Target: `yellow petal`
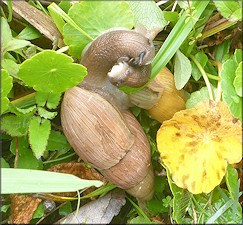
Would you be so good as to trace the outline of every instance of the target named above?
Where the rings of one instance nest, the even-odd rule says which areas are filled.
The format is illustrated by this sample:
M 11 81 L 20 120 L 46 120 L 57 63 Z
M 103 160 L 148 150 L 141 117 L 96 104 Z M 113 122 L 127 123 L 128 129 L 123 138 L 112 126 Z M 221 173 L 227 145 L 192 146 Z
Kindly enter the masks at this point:
M 226 172 L 227 162 L 231 164 L 239 162 L 242 157 L 242 135 L 241 124 L 239 120 L 233 118 L 227 106 L 223 101 L 218 103 L 208 100 L 207 100 L 200 103 L 194 108 L 177 112 L 173 118 L 163 123 L 157 134 L 157 142 L 162 161 L 168 167 L 174 181 L 179 187 L 185 188 L 194 194 L 204 193 L 208 193 L 214 189 L 221 181 Z

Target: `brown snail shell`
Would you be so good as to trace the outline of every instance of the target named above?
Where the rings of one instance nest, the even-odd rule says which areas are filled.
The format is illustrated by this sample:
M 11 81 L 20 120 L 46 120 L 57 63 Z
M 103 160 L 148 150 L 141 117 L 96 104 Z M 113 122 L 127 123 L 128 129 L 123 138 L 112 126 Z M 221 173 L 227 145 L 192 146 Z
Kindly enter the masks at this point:
M 89 162 L 103 174 L 105 178 L 123 189 L 127 190 L 130 194 L 143 200 L 147 200 L 151 198 L 153 194 L 153 182 L 154 177 L 151 165 L 150 147 L 146 136 L 141 126 L 136 119 L 127 109 L 131 105 L 128 96 L 116 87 L 127 85 L 133 87 L 137 87 L 141 86 L 147 82 L 150 76 L 151 66 L 151 61 L 155 53 L 152 41 L 141 34 L 134 31 L 123 29 L 109 31 L 102 34 L 95 39 L 84 51 L 81 62 L 87 69 L 88 73 L 83 82 L 76 87 L 72 88 L 65 93 L 61 108 L 61 119 L 63 130 L 69 142 L 78 155 L 85 161 Z
M 152 197 L 153 193 L 153 173 L 150 167 L 150 147 L 147 139 L 140 125 L 133 115 L 128 110 L 122 113 L 118 110 L 101 96 L 79 87 L 74 87 L 66 92 L 62 103 L 61 118 L 63 130 L 69 142 L 79 156 L 84 160 L 94 165 L 95 168 L 99 169 L 106 179 L 123 189 L 129 189 L 128 192 L 136 197 L 140 197 L 146 200 Z

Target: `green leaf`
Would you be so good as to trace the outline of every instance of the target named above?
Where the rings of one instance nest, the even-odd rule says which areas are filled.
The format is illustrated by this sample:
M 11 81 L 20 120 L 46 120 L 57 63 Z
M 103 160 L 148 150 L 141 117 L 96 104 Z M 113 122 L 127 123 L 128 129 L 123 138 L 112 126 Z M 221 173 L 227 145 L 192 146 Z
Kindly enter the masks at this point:
M 180 8 L 184 9 L 188 9 L 188 2 L 184 1 L 178 1 L 178 6 L 179 4 Z
M 162 10 L 158 7 L 154 1 L 128 1 L 129 4 L 134 14 L 134 19 L 135 25 L 134 23 L 135 28 L 141 24 L 149 30 L 156 30 L 156 32 L 158 32 L 162 30 L 167 24 L 167 22 L 164 17 Z
M 134 26 L 134 16 L 130 8 L 128 3 L 123 1 L 84 1 L 79 3 L 77 2 L 73 4 L 68 13 L 68 14 L 78 26 L 93 38 L 97 37 L 99 35 L 103 32 L 111 28 L 118 27 L 122 27 L 130 29 Z M 81 58 L 81 53 L 84 48 L 91 40 L 86 36 L 76 29 L 71 25 L 67 23 L 64 27 L 63 31 L 64 39 L 65 44 L 69 46 L 69 53 L 79 59 Z
M 65 25 L 65 21 L 63 19 L 60 14 L 52 9 L 52 6 L 49 6 L 47 7 L 50 14 L 58 29 L 61 33 L 62 35 L 63 33 L 63 26 Z M 66 2 L 66 3 L 70 5 L 70 2 Z M 67 11 L 65 11 L 67 14 L 68 9 Z M 60 5 L 59 3 L 59 6 L 61 9 Z
M 237 185 L 239 177 L 238 179 L 238 173 L 236 169 L 231 165 L 229 164 L 227 168 L 226 177 L 225 175 L 227 187 L 231 196 L 232 200 L 235 200 L 235 192 Z M 238 197 L 237 195 L 237 199 L 238 201 Z
M 169 61 L 172 58 L 183 42 L 186 39 L 192 28 L 197 21 L 198 20 L 205 9 L 209 2 L 210 1 L 192 1 L 191 7 L 195 7 L 194 11 L 195 9 L 194 19 L 192 19 L 187 23 L 185 22 L 188 17 L 187 12 L 184 12 L 172 30 L 153 60 L 152 65 L 153 66 L 152 71 L 151 78 L 153 79 L 157 74 Z
M 6 19 L 2 17 L 1 18 L 1 39 L 2 51 L 4 52 L 8 45 L 9 41 L 13 40 L 12 39 L 12 35 L 11 30 Z
M 10 135 L 14 137 L 15 136 L 23 136 L 27 134 L 28 128 L 30 121 L 33 116 L 32 112 L 31 114 L 21 115 L 15 116 L 17 115 L 4 115 L 2 118 L 2 130 L 7 132 Z
M 28 25 L 30 26 L 25 27 L 16 37 L 18 39 L 31 40 L 41 37 L 41 33 L 32 26 Z
M 204 100 L 210 99 L 207 87 L 203 87 L 198 91 L 196 91 L 191 94 L 189 99 L 187 100 L 186 104 L 186 108 L 189 109 L 195 107 L 197 103 L 198 103 Z M 216 95 L 217 89 L 212 86 L 211 87 L 213 91 L 213 94 Z
M 53 93 L 37 91 L 36 94 L 35 99 L 36 97 L 36 104 L 37 102 L 38 106 L 40 106 L 44 107 L 45 105 L 50 109 L 55 109 L 58 105 L 60 101 L 61 97 L 61 93 Z
M 174 73 L 175 85 L 177 90 L 179 90 L 183 88 L 188 81 L 191 75 L 192 70 L 190 60 L 179 50 L 178 49 L 175 55 Z
M 33 117 L 30 123 L 28 133 L 29 131 L 29 142 L 31 146 L 31 148 L 36 158 L 39 159 L 43 154 L 46 149 L 47 144 L 49 135 L 50 133 L 51 125 L 49 120 L 42 119 L 39 117 Z
M 163 193 L 166 187 L 167 184 L 168 186 L 167 180 L 163 178 L 160 176 L 155 176 L 154 181 L 154 192 L 156 196 L 160 196 L 160 197 L 164 195 L 164 193 Z
M 231 42 L 230 40 L 227 40 L 225 41 L 219 45 L 218 45 L 216 49 L 215 60 L 223 63 L 223 59 L 225 58 L 225 54 L 226 55 L 229 53 Z
M 70 8 L 72 4 L 71 3 L 71 2 L 64 0 L 62 0 L 58 5 L 61 9 L 67 13 L 68 13 L 68 11 Z
M 12 79 L 13 81 L 12 77 L 10 77 L 7 71 L 2 69 L 1 72 L 1 114 L 8 109 L 9 101 L 7 97 L 8 94 L 12 88 L 13 84 L 12 83 Z
M 154 199 L 151 199 L 151 200 L 147 202 L 146 207 L 149 213 L 153 215 L 154 216 L 158 215 L 158 213 L 168 212 L 168 208 L 163 205 L 162 201 Z
M 8 205 L 2 205 L 1 208 L 1 212 L 6 213 L 9 208 L 10 208 L 10 204 Z
M 26 59 L 33 57 L 35 54 L 36 56 L 37 50 L 37 46 L 31 46 L 23 50 L 24 54 Z
M 9 74 L 15 78 L 19 79 L 18 78 L 17 73 L 18 73 L 20 65 L 15 62 L 11 59 L 7 59 L 3 58 L 1 62 L 3 64 L 1 65 L 3 69 L 7 70 Z
M 236 75 L 234 79 L 233 84 L 235 88 L 236 93 L 241 97 L 242 97 L 242 91 L 243 93 L 242 84 L 242 63 L 241 61 L 236 69 L 235 73 Z
M 42 107 L 38 107 L 38 112 L 39 116 L 44 118 L 47 119 L 52 119 L 56 117 L 57 113 L 58 112 L 50 112 L 45 109 Z
M 72 212 L 73 211 L 72 208 L 71 202 L 67 202 L 67 203 L 59 208 L 59 215 L 62 216 L 66 216 Z
M 70 57 L 62 53 L 58 53 L 54 51 L 50 50 L 45 50 L 26 60 L 21 64 L 20 69 L 18 75 L 28 86 L 33 87 L 36 91 L 49 92 L 63 92 L 76 85 L 82 81 L 87 72 L 85 68 L 82 65 L 73 63 L 73 59 Z
M 240 49 L 236 49 L 234 53 L 234 60 L 238 65 L 241 61 L 242 63 L 242 50 Z
M 33 153 L 29 147 L 28 139 L 27 136 L 22 136 L 24 137 L 17 137 L 11 141 L 10 150 L 15 156 L 16 154 L 16 148 L 18 148 L 18 157 L 17 168 L 34 169 L 41 169 L 43 168 L 43 164 L 41 160 L 36 159 L 36 158 L 33 154 Z
M 172 213 L 173 218 L 178 224 L 182 224 L 185 223 L 184 216 L 186 213 L 186 212 L 191 200 L 191 196 L 189 192 L 186 190 L 179 187 L 175 185 L 171 178 L 171 176 L 169 173 L 168 169 L 166 169 L 167 172 L 168 182 L 170 186 L 170 188 L 174 197 L 173 198 L 173 215 Z
M 14 51 L 25 47 L 31 44 L 29 41 L 16 39 L 17 38 L 13 38 L 13 39 L 9 41 L 5 49 L 3 50 L 6 51 Z
M 237 21 L 242 19 L 242 5 L 241 1 L 220 1 L 214 0 L 214 3 L 216 7 L 223 17 L 224 17 L 233 22 L 233 21 Z
M 202 67 L 203 68 L 205 67 L 208 61 L 208 58 L 206 54 L 202 51 L 198 52 L 195 56 L 195 57 L 198 61 Z M 191 62 L 192 70 L 192 74 L 193 78 L 197 81 L 201 78 L 202 75 L 195 63 L 192 60 Z
M 179 18 L 178 12 L 165 11 L 163 12 L 165 20 L 172 22 L 177 21 Z
M 206 223 L 207 224 L 213 224 L 221 215 L 233 205 L 233 201 L 231 200 L 227 202 L 218 210 L 217 211 L 211 218 L 210 217 Z
M 71 147 L 69 143 L 67 141 L 66 137 L 62 134 L 60 132 L 51 130 L 50 135 L 48 140 L 48 144 L 46 148 L 47 150 L 54 151 L 59 150 L 63 151 L 67 151 L 71 149 Z
M 2 69 L 1 72 L 1 97 L 6 97 L 12 88 L 13 84 L 12 83 L 12 79 L 13 81 L 12 77 L 10 77 L 7 71 Z
M 32 219 L 41 218 L 44 216 L 45 212 L 43 204 L 43 202 L 41 202 L 38 206 L 34 213 L 32 217 Z
M 9 168 L 10 166 L 9 165 L 5 160 L 5 159 L 1 157 L 1 168 Z
M 17 115 L 20 115 L 34 113 L 36 110 L 36 106 L 31 106 L 27 108 L 21 109 L 23 108 L 19 108 L 15 106 L 12 104 L 9 105 L 9 110 L 12 114 L 13 113 Z
M 223 99 L 227 104 L 229 106 L 230 110 L 234 117 L 239 118 L 241 121 L 242 119 L 242 97 L 238 96 L 234 86 L 233 87 L 233 83 L 235 78 L 235 72 L 237 68 L 237 63 L 232 59 L 230 59 L 223 63 L 222 68 L 221 74 L 222 80 L 221 86 L 222 88 L 222 95 Z
M 94 186 L 98 187 L 104 184 L 100 181 L 94 180 L 87 180 L 81 179 L 73 175 L 62 173 L 58 173 L 54 172 L 37 170 L 21 169 L 5 168 L 1 168 L 1 194 L 22 193 L 41 193 L 64 192 L 72 192 L 89 187 Z
M 5 114 L 4 113 L 8 108 L 10 102 L 8 98 L 6 97 L 2 97 L 1 100 L 1 114 Z
M 129 221 L 129 224 L 158 224 L 155 222 L 149 221 L 145 218 L 142 216 L 138 216 L 134 218 Z

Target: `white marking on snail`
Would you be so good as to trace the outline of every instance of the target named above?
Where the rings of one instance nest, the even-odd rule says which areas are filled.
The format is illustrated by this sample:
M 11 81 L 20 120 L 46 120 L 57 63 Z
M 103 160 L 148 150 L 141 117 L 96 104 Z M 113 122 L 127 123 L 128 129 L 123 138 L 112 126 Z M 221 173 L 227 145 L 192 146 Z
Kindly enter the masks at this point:
M 119 62 L 118 64 L 113 66 L 110 72 L 107 74 L 110 80 L 111 81 L 116 82 L 125 80 L 127 75 L 129 74 L 129 65 L 125 62 Z

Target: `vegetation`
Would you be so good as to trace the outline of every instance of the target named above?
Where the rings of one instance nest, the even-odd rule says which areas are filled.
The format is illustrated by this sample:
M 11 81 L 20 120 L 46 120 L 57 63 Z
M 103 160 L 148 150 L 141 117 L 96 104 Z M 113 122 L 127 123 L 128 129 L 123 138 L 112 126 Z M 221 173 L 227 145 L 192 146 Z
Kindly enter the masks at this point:
M 152 62 L 151 82 L 165 65 L 174 75 L 175 89 L 185 91 L 186 108 L 176 113 L 172 118 L 161 123 L 150 117 L 148 111 L 137 107 L 130 108 L 146 133 L 151 147 L 152 162 L 155 173 L 154 196 L 144 207 L 132 196 L 110 195 L 108 201 L 126 197 L 127 202 L 111 209 L 109 222 L 116 223 L 174 223 L 181 224 L 202 223 L 206 224 L 241 223 L 242 219 L 241 205 L 242 201 L 242 168 L 241 132 L 242 110 L 242 1 L 157 1 L 85 1 L 81 2 L 61 1 L 28 1 L 30 9 L 26 6 L 23 10 L 17 1 L 4 1 L 1 7 L 1 45 L 1 130 L 2 152 L 1 163 L 2 185 L 2 203 L 1 207 L 2 217 L 5 223 L 10 219 L 22 223 L 52 223 L 78 209 L 85 204 L 94 202 L 109 194 L 111 190 L 116 189 L 114 185 L 103 181 L 99 174 L 86 163 L 78 164 L 78 159 L 62 131 L 60 119 L 60 108 L 64 92 L 80 83 L 87 74 L 86 68 L 79 63 L 84 47 L 103 32 L 111 28 L 120 27 L 131 29 L 142 25 L 148 29 L 160 31 L 153 41 L 157 50 L 156 55 Z M 136 93 L 143 88 L 121 87 L 126 94 Z M 81 193 L 91 186 L 100 187 L 97 189 Z M 37 9 L 42 14 L 31 14 L 31 9 Z M 74 177 L 81 168 L 83 172 L 80 178 Z M 59 192 L 76 192 L 66 196 Z M 89 205 L 90 212 L 98 206 Z M 105 203 L 98 201 L 100 207 L 105 207 Z M 18 209 L 20 203 L 23 210 Z M 32 193 L 27 196 L 23 193 Z M 22 220 L 23 214 L 26 220 Z

